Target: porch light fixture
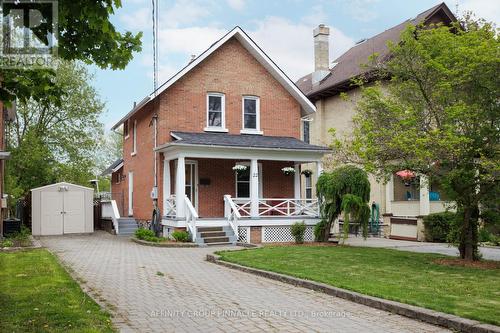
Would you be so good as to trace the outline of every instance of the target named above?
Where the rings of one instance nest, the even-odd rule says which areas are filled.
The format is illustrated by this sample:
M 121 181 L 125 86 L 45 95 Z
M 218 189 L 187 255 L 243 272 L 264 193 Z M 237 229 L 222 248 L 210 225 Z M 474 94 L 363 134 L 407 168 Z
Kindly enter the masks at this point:
M 287 176 L 290 176 L 295 174 L 295 169 L 292 167 L 285 167 L 281 169 L 283 173 Z

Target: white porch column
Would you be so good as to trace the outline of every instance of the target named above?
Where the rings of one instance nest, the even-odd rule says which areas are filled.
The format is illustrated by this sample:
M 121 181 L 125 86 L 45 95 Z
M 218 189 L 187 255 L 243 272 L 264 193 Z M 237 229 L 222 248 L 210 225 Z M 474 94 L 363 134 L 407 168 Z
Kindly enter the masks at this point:
M 177 161 L 176 180 L 176 192 L 175 190 L 176 196 L 176 217 L 185 217 L 185 159 L 183 156 L 179 156 Z
M 167 203 L 166 205 L 166 203 L 168 199 L 171 195 L 171 185 L 170 164 L 170 160 L 164 159 L 163 170 L 163 216 L 166 212 Z
M 250 199 L 251 203 L 250 208 L 250 216 L 253 218 L 259 218 L 259 178 L 258 163 L 257 159 L 252 159 L 250 165 Z
M 423 175 L 420 175 L 420 215 L 426 215 L 430 214 L 430 207 L 429 188 L 429 182 L 427 177 Z
M 385 200 L 385 214 L 389 214 L 392 213 L 392 203 L 394 195 L 394 188 L 393 175 L 391 175 L 389 179 L 389 180 L 385 186 L 385 193 L 386 191 Z
M 301 185 L 300 168 L 300 164 L 295 164 L 294 167 L 295 171 L 294 176 L 294 199 L 298 200 L 301 199 Z
M 316 162 L 316 170 L 317 172 L 316 173 L 318 179 L 319 177 L 323 172 L 323 165 L 321 160 Z

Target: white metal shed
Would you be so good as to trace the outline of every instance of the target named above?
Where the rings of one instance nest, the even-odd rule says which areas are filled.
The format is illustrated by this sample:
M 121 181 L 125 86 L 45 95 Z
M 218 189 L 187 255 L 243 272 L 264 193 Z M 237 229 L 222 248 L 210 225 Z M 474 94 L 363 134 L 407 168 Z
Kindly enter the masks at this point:
M 93 189 L 64 182 L 63 182 L 32 189 L 32 234 L 36 236 L 43 235 L 58 235 L 76 233 L 91 233 L 94 231 L 93 222 Z

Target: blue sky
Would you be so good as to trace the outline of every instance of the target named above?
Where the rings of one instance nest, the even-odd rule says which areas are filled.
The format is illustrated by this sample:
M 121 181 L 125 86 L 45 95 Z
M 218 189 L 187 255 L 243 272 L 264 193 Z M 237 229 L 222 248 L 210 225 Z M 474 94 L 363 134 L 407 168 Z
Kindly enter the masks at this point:
M 239 24 L 294 81 L 313 70 L 313 46 L 312 29 L 322 22 L 331 27 L 330 44 L 330 59 L 335 59 L 360 39 L 370 37 L 407 19 L 441 2 L 433 0 L 282 0 L 159 0 L 160 4 L 159 46 L 160 84 L 188 62 L 191 56 L 199 54 L 229 30 Z M 151 0 L 122 0 L 123 7 L 117 10 L 112 20 L 116 27 L 121 31 L 129 30 L 134 32 L 143 31 L 143 51 L 135 56 L 133 61 L 123 71 L 101 70 L 94 67 L 89 68 L 95 75 L 94 85 L 106 103 L 106 111 L 102 118 L 107 130 L 131 109 L 134 101 L 138 102 L 151 92 L 153 86 Z M 458 11 L 472 10 L 479 16 L 495 22 L 500 22 L 500 0 L 458 0 Z M 455 13 L 457 0 L 445 1 L 450 8 Z

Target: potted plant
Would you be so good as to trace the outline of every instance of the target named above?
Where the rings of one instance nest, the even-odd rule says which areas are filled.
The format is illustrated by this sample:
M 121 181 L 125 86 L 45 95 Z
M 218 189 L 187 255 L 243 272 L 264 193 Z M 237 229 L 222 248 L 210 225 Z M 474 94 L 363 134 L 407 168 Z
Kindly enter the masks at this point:
M 305 170 L 302 170 L 301 174 L 302 174 L 307 177 L 310 177 L 312 174 L 313 173 L 312 170 L 308 169 L 303 169 Z
M 287 176 L 290 176 L 295 174 L 295 168 L 291 167 L 285 167 L 281 169 L 283 173 Z
M 248 170 L 248 166 L 239 164 L 237 164 L 231 169 L 234 171 L 239 175 L 240 175 L 247 171 Z

